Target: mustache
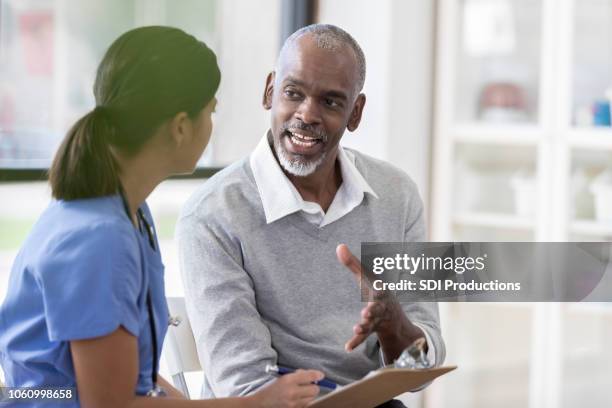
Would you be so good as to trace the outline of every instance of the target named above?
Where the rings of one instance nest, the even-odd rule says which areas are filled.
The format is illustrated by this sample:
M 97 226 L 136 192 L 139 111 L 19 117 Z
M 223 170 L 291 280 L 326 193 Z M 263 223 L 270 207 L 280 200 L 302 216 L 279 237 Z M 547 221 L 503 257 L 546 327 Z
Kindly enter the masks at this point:
M 284 132 L 295 130 L 301 130 L 308 133 L 314 137 L 321 140 L 323 142 L 327 142 L 328 136 L 323 130 L 319 129 L 300 121 L 293 122 L 285 122 L 280 129 Z

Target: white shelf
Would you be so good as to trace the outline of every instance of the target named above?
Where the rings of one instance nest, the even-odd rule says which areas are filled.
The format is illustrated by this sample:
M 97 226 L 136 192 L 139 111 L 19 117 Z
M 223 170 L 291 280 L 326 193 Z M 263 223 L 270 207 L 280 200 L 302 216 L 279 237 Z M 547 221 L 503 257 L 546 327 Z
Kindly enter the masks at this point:
M 450 131 L 456 141 L 462 143 L 468 143 L 498 145 L 535 146 L 538 142 L 543 134 L 539 127 L 532 125 L 502 125 L 474 122 L 476 123 L 469 123 L 459 124 L 451 128 Z
M 477 212 L 463 212 L 455 215 L 453 219 L 454 223 L 458 225 L 494 228 L 499 228 L 517 230 L 532 230 L 534 227 L 534 220 L 529 218 L 523 217 L 513 214 L 512 214 Z
M 612 222 L 608 223 L 599 222 L 595 220 L 573 220 L 570 226 L 570 232 L 574 234 L 603 237 L 606 236 L 612 236 Z
M 574 128 L 569 130 L 567 140 L 570 147 L 574 148 L 612 150 L 612 128 L 606 127 L 597 128 L 596 126 L 592 128 Z
M 493 43 L 489 52 L 479 53 L 476 46 L 469 50 L 470 38 L 465 28 L 469 17 L 465 0 L 440 0 L 438 5 L 435 105 L 435 125 L 433 183 L 431 197 L 432 239 L 442 241 L 457 241 L 464 237 L 471 240 L 561 242 L 573 237 L 586 241 L 612 240 L 612 225 L 591 219 L 572 219 L 572 200 L 576 204 L 572 182 L 574 170 L 583 166 L 589 178 L 612 157 L 612 128 L 570 126 L 575 109 L 589 103 L 589 93 L 601 88 L 595 80 L 592 90 L 574 95 L 575 91 L 588 87 L 575 80 L 592 74 L 582 66 L 592 65 L 604 78 L 610 63 L 608 55 L 600 53 L 597 44 L 587 51 L 577 39 L 580 30 L 582 40 L 592 40 L 589 30 L 610 25 L 607 14 L 602 24 L 591 26 L 584 16 L 601 15 L 609 10 L 609 1 L 591 1 L 591 14 L 584 14 L 585 5 L 577 0 L 542 0 L 509 3 L 530 20 L 522 20 L 520 12 L 507 16 L 515 26 L 513 54 L 500 56 Z M 586 370 L 597 357 L 563 349 L 563 334 L 582 314 L 599 317 L 603 328 L 612 316 L 612 303 L 566 305 L 566 303 L 500 304 L 499 314 L 508 313 L 510 307 L 529 307 L 528 326 L 529 360 L 504 361 L 501 357 L 490 361 L 471 359 L 469 354 L 458 355 L 457 362 L 471 374 L 496 375 L 512 369 L 509 381 L 516 381 L 524 366 L 528 371 L 527 386 L 521 395 L 528 397 L 528 402 L 516 401 L 520 406 L 557 408 L 563 406 L 564 389 L 572 382 L 559 373 L 575 365 Z M 484 90 L 497 76 L 486 77 L 485 73 L 494 73 L 512 78 L 527 90 L 529 111 L 537 113 L 537 121 L 529 124 L 495 124 L 487 122 L 460 122 L 455 118 L 476 118 Z M 533 207 L 536 217 L 523 217 L 512 212 L 512 195 L 505 191 L 507 180 L 495 181 L 496 174 L 511 174 L 524 168 L 533 172 L 536 181 Z M 464 183 L 457 164 L 460 160 L 487 174 L 474 186 Z M 489 400 L 466 400 L 460 406 L 490 406 Z M 605 381 L 596 379 L 592 389 L 605 394 Z M 473 395 L 478 392 L 477 384 L 466 382 L 464 388 Z M 576 56 L 591 56 L 592 50 L 598 53 L 598 59 L 576 61 Z M 588 397 L 580 394 L 584 383 L 572 388 L 572 397 Z M 475 204 L 466 211 L 457 208 L 460 200 Z M 471 208 L 495 209 L 498 201 L 500 212 L 471 210 Z M 514 385 L 510 383 L 495 394 L 500 396 Z M 598 331 L 593 333 L 598 341 L 606 337 Z M 444 314 L 448 322 L 453 314 L 447 309 Z M 444 405 L 432 398 L 435 407 Z M 539 55 L 537 63 L 530 58 Z M 450 386 L 442 391 L 452 393 Z M 567 358 L 559 359 L 566 350 Z M 474 199 L 468 202 L 463 195 Z M 452 327 L 456 333 L 462 328 Z M 589 52 L 576 54 L 576 50 Z M 476 190 L 480 197 L 472 196 Z
M 581 302 L 579 303 L 571 303 L 567 305 L 567 310 L 571 312 L 594 314 L 607 316 L 608 315 L 612 315 L 612 303 L 608 302 Z
M 530 359 L 526 357 L 517 358 L 510 354 L 508 354 L 504 357 L 499 357 L 486 362 L 476 362 L 462 363 L 461 366 L 462 372 L 472 374 L 478 374 L 489 373 L 493 375 L 499 375 L 500 372 L 505 373 L 510 370 L 515 369 L 528 369 L 530 365 Z

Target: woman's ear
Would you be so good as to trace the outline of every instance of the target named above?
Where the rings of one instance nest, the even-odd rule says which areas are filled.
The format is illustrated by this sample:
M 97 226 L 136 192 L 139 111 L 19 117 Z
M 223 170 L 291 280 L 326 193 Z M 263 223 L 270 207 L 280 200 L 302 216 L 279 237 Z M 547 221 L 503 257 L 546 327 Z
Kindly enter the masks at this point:
M 171 119 L 169 124 L 170 136 L 172 142 L 175 146 L 180 147 L 185 143 L 189 141 L 193 136 L 193 124 L 191 120 L 186 112 L 179 112 Z

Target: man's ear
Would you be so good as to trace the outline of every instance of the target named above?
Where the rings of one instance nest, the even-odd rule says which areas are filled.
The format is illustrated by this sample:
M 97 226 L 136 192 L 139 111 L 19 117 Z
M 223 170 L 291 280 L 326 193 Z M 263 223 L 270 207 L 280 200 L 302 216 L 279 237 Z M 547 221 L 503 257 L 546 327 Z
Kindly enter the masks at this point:
M 274 70 L 267 75 L 266 81 L 265 88 L 262 101 L 263 109 L 270 110 L 272 106 L 272 99 L 274 88 L 275 74 Z
M 362 115 L 366 100 L 366 95 L 362 93 L 358 95 L 356 100 L 347 125 L 347 129 L 352 132 L 357 129 L 360 123 Z
M 169 127 L 171 139 L 175 146 L 180 147 L 185 143 L 190 140 L 193 134 L 193 124 L 186 112 L 179 112 L 170 120 Z

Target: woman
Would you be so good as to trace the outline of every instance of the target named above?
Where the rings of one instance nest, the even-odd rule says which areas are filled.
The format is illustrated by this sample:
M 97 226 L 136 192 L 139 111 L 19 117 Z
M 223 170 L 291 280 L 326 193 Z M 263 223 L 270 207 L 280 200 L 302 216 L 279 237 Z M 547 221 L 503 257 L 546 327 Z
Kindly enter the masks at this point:
M 204 401 L 180 400 L 181 394 L 157 374 L 159 356 L 168 323 L 168 312 L 165 300 L 162 264 L 152 219 L 145 200 L 157 185 L 172 174 L 192 172 L 209 139 L 220 76 L 215 55 L 206 45 L 178 29 L 166 27 L 143 27 L 125 33 L 110 46 L 98 69 L 94 90 L 97 107 L 74 124 L 59 148 L 49 173 L 54 200 L 41 216 L 16 258 L 10 277 L 8 295 L 0 311 L 0 353 L 8 387 L 77 387 L 78 399 L 72 406 L 95 407 L 302 407 L 316 396 L 319 388 L 311 383 L 323 377 L 319 371 L 305 371 L 285 376 L 250 396 Z M 43 399 L 39 398 L 40 406 L 50 406 Z M 165 393 L 167 398 L 153 398 Z

